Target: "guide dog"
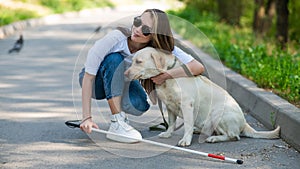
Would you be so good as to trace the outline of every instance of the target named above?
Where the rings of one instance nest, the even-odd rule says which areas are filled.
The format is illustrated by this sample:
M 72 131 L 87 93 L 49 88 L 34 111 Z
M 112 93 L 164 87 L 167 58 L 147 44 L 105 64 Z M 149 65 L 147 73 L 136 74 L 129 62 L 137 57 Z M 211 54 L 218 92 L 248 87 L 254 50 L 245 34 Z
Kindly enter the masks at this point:
M 165 105 L 168 112 L 169 123 L 169 127 L 166 131 L 159 134 L 159 137 L 166 138 L 170 138 L 175 128 L 177 116 L 183 119 L 184 125 L 184 137 L 178 142 L 178 146 L 187 146 L 191 145 L 192 138 L 195 127 L 200 131 L 202 136 L 206 136 L 204 141 L 211 143 L 235 140 L 240 140 L 240 136 L 244 136 L 254 138 L 274 139 L 279 138 L 280 127 L 278 126 L 274 131 L 257 131 L 250 126 L 246 121 L 242 110 L 233 97 L 228 94 L 229 93 L 204 76 L 200 75 L 199 76 L 168 79 L 161 85 L 155 85 L 157 97 L 160 98 Z M 182 63 L 179 62 L 174 55 L 165 53 L 150 47 L 147 47 L 137 52 L 132 59 L 132 65 L 123 73 L 130 79 L 148 79 L 157 75 L 167 70 L 171 66 L 175 68 L 180 67 Z

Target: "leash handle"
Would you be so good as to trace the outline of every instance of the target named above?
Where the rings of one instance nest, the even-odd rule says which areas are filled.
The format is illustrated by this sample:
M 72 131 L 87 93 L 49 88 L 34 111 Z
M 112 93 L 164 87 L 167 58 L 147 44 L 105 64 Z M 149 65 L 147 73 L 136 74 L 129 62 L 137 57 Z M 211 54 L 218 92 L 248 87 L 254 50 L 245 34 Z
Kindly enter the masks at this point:
M 80 128 L 80 124 L 81 120 L 68 120 L 70 121 L 66 121 L 65 123 L 68 127 L 73 128 Z

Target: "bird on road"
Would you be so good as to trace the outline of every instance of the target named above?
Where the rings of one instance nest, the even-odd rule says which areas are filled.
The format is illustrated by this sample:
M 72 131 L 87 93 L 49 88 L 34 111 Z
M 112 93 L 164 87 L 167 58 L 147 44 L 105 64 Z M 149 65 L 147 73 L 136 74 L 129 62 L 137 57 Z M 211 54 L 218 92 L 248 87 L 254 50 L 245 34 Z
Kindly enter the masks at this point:
M 103 26 L 100 26 L 96 27 L 97 28 L 93 31 L 96 33 L 98 33 L 102 27 Z
M 17 52 L 18 52 L 22 49 L 23 45 L 24 42 L 23 37 L 24 36 L 20 35 L 19 39 L 16 41 L 12 49 L 9 50 L 8 53 Z

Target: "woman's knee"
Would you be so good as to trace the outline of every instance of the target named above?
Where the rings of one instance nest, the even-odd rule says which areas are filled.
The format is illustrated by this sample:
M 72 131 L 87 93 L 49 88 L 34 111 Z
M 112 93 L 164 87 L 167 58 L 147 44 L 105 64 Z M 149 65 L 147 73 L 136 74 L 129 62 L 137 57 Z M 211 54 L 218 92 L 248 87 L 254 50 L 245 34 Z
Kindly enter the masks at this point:
M 113 53 L 108 55 L 107 55 L 104 60 L 103 60 L 97 73 L 97 75 L 98 75 L 102 74 L 100 75 L 104 78 L 109 78 L 109 81 L 113 79 L 111 78 L 114 76 L 116 76 L 115 78 L 122 80 L 124 75 L 124 63 L 123 65 L 124 56 L 123 56 L 119 53 Z
M 106 66 L 106 65 L 110 66 L 110 67 L 114 65 L 117 66 L 121 63 L 123 62 L 124 58 L 124 56 L 119 53 L 112 53 L 106 56 L 105 57 L 101 64 L 102 66 Z

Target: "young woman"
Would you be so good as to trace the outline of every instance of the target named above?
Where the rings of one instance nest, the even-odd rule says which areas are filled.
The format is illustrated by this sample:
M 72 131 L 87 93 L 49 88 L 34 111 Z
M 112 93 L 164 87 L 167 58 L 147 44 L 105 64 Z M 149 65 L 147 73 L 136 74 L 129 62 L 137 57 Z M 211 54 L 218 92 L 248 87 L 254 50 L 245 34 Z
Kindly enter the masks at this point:
M 80 128 L 87 133 L 91 133 L 91 127 L 98 128 L 97 124 L 93 122 L 91 114 L 91 98 L 100 99 L 107 99 L 111 112 L 111 124 L 109 130 L 111 132 L 128 136 L 134 138 L 141 139 L 142 137 L 139 132 L 129 125 L 125 112 L 134 115 L 140 115 L 148 110 L 150 106 L 147 101 L 147 97 L 141 85 L 137 80 L 129 82 L 124 81 L 124 73 L 126 65 L 123 60 L 128 60 L 134 53 L 143 48 L 149 46 L 174 54 L 180 61 L 184 63 L 193 75 L 198 75 L 205 71 L 202 64 L 189 55 L 184 52 L 180 49 L 174 46 L 174 41 L 169 22 L 166 13 L 157 9 L 147 9 L 141 15 L 134 18 L 133 24 L 129 35 L 118 29 L 112 31 L 96 42 L 93 47 L 89 50 L 84 70 L 80 73 L 80 83 L 82 86 L 82 120 Z M 167 79 L 187 76 L 183 68 L 174 68 L 167 71 L 151 79 L 154 83 L 160 85 Z M 115 141 L 124 142 L 135 142 L 135 140 L 116 136 L 111 134 L 107 134 L 107 138 Z

